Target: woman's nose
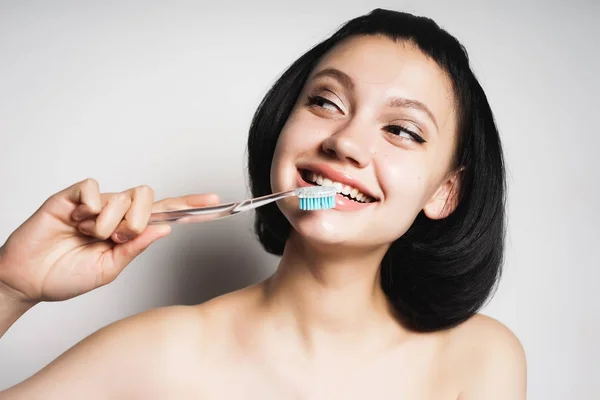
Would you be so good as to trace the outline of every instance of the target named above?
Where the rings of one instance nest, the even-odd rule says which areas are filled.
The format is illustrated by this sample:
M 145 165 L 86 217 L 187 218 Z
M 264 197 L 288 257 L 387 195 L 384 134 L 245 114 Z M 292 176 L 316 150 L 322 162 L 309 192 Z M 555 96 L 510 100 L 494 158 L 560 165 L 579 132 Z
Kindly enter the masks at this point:
M 322 142 L 322 147 L 323 151 L 331 156 L 335 157 L 342 161 L 350 162 L 357 167 L 364 168 L 370 164 L 372 157 L 372 149 L 374 137 L 369 130 L 356 123 L 351 122 L 334 133 Z

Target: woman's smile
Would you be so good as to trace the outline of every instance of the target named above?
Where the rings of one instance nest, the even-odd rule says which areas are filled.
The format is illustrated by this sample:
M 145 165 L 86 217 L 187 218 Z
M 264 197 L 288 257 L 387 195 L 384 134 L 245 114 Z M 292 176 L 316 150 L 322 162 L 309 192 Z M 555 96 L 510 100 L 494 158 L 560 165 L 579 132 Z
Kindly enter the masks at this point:
M 297 182 L 299 187 L 311 186 L 315 185 L 324 186 L 333 186 L 336 190 L 336 205 L 335 209 L 341 211 L 358 211 L 373 205 L 378 201 L 378 197 L 362 183 L 350 174 L 339 170 L 325 163 L 318 163 L 316 164 L 304 165 L 297 170 Z

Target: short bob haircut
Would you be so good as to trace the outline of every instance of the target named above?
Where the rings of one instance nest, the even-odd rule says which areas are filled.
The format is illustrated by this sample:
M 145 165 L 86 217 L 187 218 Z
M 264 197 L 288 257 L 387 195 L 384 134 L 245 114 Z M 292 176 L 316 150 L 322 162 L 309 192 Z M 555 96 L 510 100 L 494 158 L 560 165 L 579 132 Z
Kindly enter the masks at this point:
M 457 208 L 443 220 L 431 220 L 421 212 L 407 232 L 393 243 L 381 262 L 381 286 L 402 323 L 410 329 L 417 331 L 435 331 L 453 327 L 468 319 L 483 307 L 494 291 L 502 270 L 505 230 L 505 197 L 506 187 L 503 155 L 498 131 L 486 96 L 470 67 L 467 52 L 458 40 L 440 27 L 431 19 L 394 11 L 376 9 L 367 14 L 348 21 L 334 34 L 305 53 L 287 69 L 266 94 L 255 113 L 249 130 L 248 147 L 248 166 L 251 192 L 255 197 L 271 193 L 270 173 L 274 152 L 279 135 L 310 73 L 324 55 L 344 39 L 362 35 L 380 35 L 395 41 L 409 41 L 437 63 L 447 74 L 452 82 L 457 106 L 457 128 L 458 138 L 454 158 L 454 169 L 461 169 Z M 274 255 L 281 255 L 292 227 L 275 204 L 257 209 L 254 229 L 265 250 Z

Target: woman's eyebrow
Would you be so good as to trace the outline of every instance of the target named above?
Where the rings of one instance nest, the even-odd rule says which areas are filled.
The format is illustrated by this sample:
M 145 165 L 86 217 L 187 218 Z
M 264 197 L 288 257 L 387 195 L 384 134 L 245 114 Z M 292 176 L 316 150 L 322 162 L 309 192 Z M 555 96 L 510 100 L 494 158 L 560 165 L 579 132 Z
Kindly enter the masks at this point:
M 424 112 L 431 119 L 435 126 L 437 131 L 439 130 L 436 118 L 429 108 L 423 103 L 417 100 L 400 97 L 394 97 L 389 100 L 388 105 L 390 107 L 412 108 Z
M 314 75 L 312 79 L 316 79 L 322 77 L 331 77 L 339 81 L 342 85 L 348 89 L 353 90 L 354 88 L 354 83 L 350 77 L 346 74 L 338 69 L 332 68 L 327 68 L 320 71 Z

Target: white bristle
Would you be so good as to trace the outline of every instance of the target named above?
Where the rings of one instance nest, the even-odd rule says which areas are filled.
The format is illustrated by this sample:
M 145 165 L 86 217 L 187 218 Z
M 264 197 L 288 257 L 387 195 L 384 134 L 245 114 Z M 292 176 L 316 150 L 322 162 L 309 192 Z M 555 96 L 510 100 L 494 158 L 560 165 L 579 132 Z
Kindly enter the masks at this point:
M 299 198 L 315 198 L 335 196 L 336 194 L 336 188 L 329 186 L 310 186 L 306 187 L 303 187 L 296 189 L 296 192 Z

